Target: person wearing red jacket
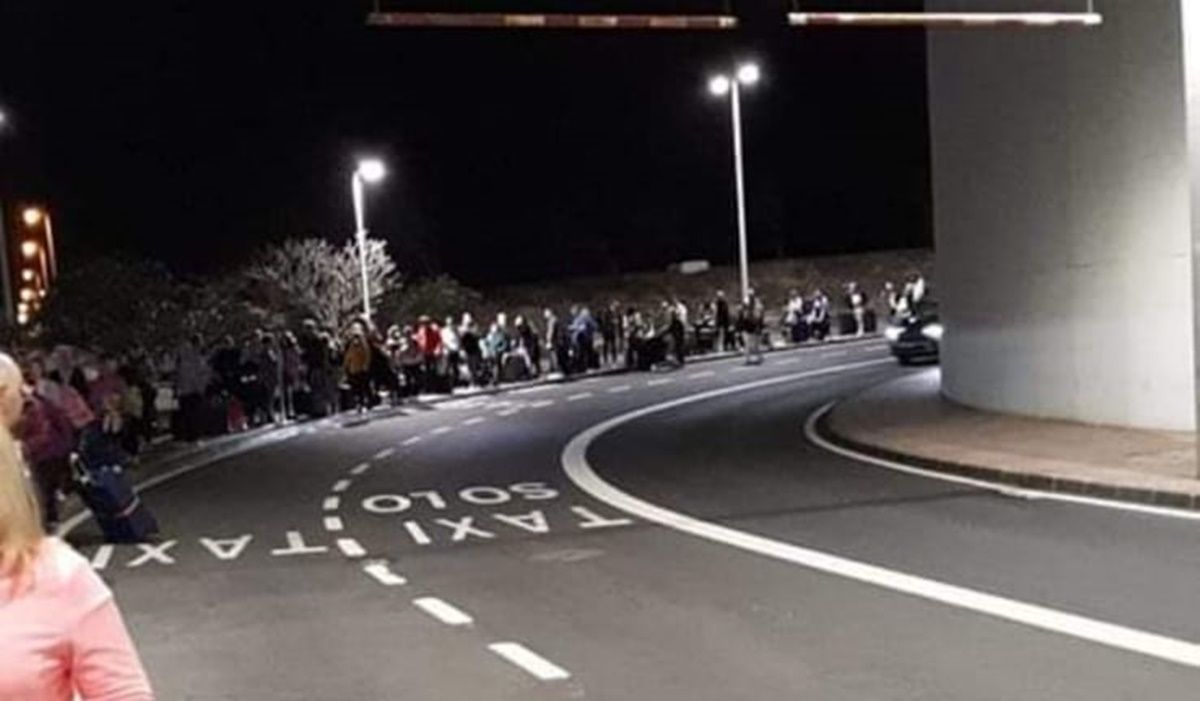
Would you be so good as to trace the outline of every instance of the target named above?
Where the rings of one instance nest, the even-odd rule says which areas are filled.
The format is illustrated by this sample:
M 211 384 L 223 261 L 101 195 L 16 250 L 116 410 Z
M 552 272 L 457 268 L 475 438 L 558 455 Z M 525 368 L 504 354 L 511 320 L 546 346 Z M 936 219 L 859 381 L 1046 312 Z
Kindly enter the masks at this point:
M 419 319 L 418 327 L 415 333 L 416 341 L 422 355 L 423 363 L 423 378 L 425 382 L 424 391 L 431 391 L 437 386 L 438 366 L 443 346 L 440 329 L 438 325 L 428 316 L 423 315 Z
M 76 434 L 74 425 L 65 413 L 51 401 L 35 390 L 30 390 L 26 398 L 17 434 L 24 448 L 39 493 L 46 530 L 52 532 L 59 522 L 58 494 L 67 490 L 70 480 L 70 457 L 76 445 Z

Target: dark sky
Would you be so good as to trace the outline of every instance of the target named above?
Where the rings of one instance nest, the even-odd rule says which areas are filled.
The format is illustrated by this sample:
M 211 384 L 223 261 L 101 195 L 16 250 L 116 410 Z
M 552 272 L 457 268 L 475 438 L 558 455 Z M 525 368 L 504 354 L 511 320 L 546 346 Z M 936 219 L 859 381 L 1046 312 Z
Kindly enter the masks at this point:
M 370 3 L 357 0 L 1 0 L 0 5 L 0 101 L 17 127 L 0 138 L 0 199 L 43 197 L 54 206 L 67 263 L 110 249 L 161 258 L 180 271 L 201 272 L 236 264 L 270 239 L 315 234 L 341 239 L 352 232 L 348 180 L 356 154 L 382 153 L 393 175 L 369 195 L 371 230 L 389 240 L 404 270 L 447 272 L 475 284 L 653 267 L 689 257 L 729 262 L 735 253 L 729 112 L 705 93 L 706 75 L 737 57 L 754 57 L 767 77 L 744 101 L 752 253 L 756 258 L 928 244 L 928 146 L 922 34 L 910 31 L 792 30 L 784 26 L 784 0 L 737 3 L 745 27 L 725 33 L 640 32 L 435 31 L 368 28 L 363 21 Z M 720 8 L 721 1 L 675 0 L 680 8 Z M 544 0 L 502 0 L 516 10 Z M 462 0 L 429 0 L 427 4 L 462 7 Z

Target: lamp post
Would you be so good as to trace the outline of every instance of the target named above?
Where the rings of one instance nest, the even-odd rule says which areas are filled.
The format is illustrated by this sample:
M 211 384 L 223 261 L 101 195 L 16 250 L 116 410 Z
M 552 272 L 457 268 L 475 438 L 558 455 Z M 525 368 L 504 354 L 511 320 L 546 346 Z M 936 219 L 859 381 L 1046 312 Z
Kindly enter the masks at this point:
M 36 207 L 28 207 L 23 211 L 22 218 L 27 227 L 31 229 L 41 226 L 44 236 L 49 268 L 46 281 L 57 277 L 58 271 L 56 249 L 51 216 L 47 209 Z
M 728 95 L 732 117 L 732 123 L 736 196 L 741 297 L 743 304 L 748 302 L 750 294 L 744 172 L 740 98 L 742 86 L 751 86 L 758 82 L 761 76 L 758 66 L 753 63 L 744 63 L 737 67 L 732 75 L 720 74 L 712 77 L 709 82 L 709 90 L 714 96 L 721 97 Z
M 367 260 L 367 230 L 365 224 L 365 185 L 380 182 L 386 175 L 386 168 L 382 161 L 375 159 L 361 160 L 352 176 L 352 195 L 354 207 L 356 227 L 356 236 L 359 249 L 363 308 L 364 315 L 368 321 L 371 317 L 371 310 L 368 267 Z

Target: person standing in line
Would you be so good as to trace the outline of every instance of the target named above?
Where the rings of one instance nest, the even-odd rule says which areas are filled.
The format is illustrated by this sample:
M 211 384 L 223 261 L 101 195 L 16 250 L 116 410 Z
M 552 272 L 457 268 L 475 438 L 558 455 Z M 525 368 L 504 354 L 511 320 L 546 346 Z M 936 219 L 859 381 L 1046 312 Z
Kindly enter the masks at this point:
M 722 352 L 730 350 L 732 346 L 731 338 L 732 322 L 730 308 L 723 290 L 717 290 L 714 305 L 714 315 L 717 337 L 718 349 Z
M 851 312 L 855 327 L 854 337 L 862 337 L 865 333 L 866 298 L 859 289 L 857 283 L 852 281 L 846 284 L 846 303 Z
M 667 304 L 667 335 L 670 340 L 672 354 L 679 366 L 683 366 L 685 362 L 685 350 L 684 346 L 686 335 L 686 308 L 680 303 Z
M 481 335 L 478 326 L 469 312 L 463 312 L 459 329 L 460 344 L 466 360 L 467 371 L 471 385 L 477 387 L 482 385 L 483 359 L 483 352 Z
M 283 420 L 285 412 L 281 394 L 284 383 L 284 370 L 281 350 L 273 334 L 262 331 L 257 338 L 256 363 L 263 404 L 262 409 L 266 415 L 266 421 L 277 424 Z
M 437 379 L 439 375 L 438 363 L 442 350 L 442 342 L 440 330 L 435 322 L 427 315 L 421 315 L 419 319 L 416 333 L 418 345 L 421 351 L 423 363 L 422 371 L 424 383 L 421 390 L 428 392 L 433 392 L 437 390 Z
M 210 382 L 211 376 L 210 366 L 203 352 L 203 340 L 199 334 L 195 334 L 181 344 L 176 353 L 176 378 L 175 389 L 178 397 L 179 407 L 178 426 L 181 438 L 186 441 L 195 441 L 200 437 L 202 430 L 204 396 Z
M 538 335 L 532 323 L 522 315 L 518 315 L 515 320 L 515 328 L 518 346 L 522 349 L 527 361 L 530 375 L 535 378 L 541 376 L 541 345 L 538 339 Z
M 70 457 L 76 445 L 76 431 L 65 413 L 33 387 L 27 387 L 19 428 L 19 437 L 31 467 L 31 472 L 38 490 L 45 530 L 52 531 L 57 528 L 59 521 L 58 499 L 69 489 L 71 472 Z
M 595 352 L 594 344 L 597 331 L 597 324 L 588 307 L 581 307 L 573 320 L 571 328 L 573 345 L 578 351 L 578 371 L 583 372 L 597 368 L 600 360 Z
M 549 308 L 544 308 L 542 313 L 544 326 L 544 335 L 541 346 L 546 350 L 548 372 L 565 372 L 564 367 L 559 358 L 557 339 L 561 324 L 556 314 Z
M 359 414 L 371 408 L 370 396 L 371 388 L 370 376 L 371 362 L 371 350 L 365 335 L 362 330 L 357 328 L 352 331 L 346 343 L 343 361 L 345 374 L 351 390 L 351 400 Z
M 604 364 L 610 364 L 615 363 L 617 352 L 616 342 L 617 332 L 616 316 L 611 307 L 601 309 L 597 321 L 602 344 L 601 351 L 601 359 Z
M 47 536 L 39 519 L 38 506 L 16 443 L 11 433 L 22 413 L 23 395 L 21 374 L 12 358 L 0 353 L 0 615 L 3 621 L 0 633 L 0 699 L 30 701 L 153 701 L 154 695 L 135 648 L 114 601 L 112 593 L 84 558 L 61 540 Z
M 281 398 L 284 420 L 294 420 L 297 414 L 295 396 L 302 380 L 302 362 L 298 343 L 294 334 L 286 330 L 282 335 L 280 341 L 281 377 L 282 381 L 281 390 Z
M 456 328 L 452 317 L 446 317 L 444 325 L 440 328 L 441 340 L 449 382 L 449 388 L 452 392 L 459 383 L 461 375 L 460 369 L 462 362 L 462 340 Z
M 742 333 L 744 347 L 746 351 L 746 364 L 751 365 L 762 364 L 763 358 L 761 345 L 764 326 L 764 307 L 752 288 L 744 300 L 739 312 L 739 325 Z

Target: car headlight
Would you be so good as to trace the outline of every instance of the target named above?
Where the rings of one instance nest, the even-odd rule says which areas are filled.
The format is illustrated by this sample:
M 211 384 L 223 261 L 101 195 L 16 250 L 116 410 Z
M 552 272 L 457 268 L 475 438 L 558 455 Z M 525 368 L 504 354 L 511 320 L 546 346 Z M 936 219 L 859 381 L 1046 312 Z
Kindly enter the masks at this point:
M 935 341 L 939 341 L 943 338 L 944 328 L 940 323 L 933 323 L 924 327 L 921 332 L 927 338 Z
M 889 326 L 884 331 L 885 338 L 890 342 L 894 342 L 900 339 L 903 332 L 903 328 L 898 326 Z

